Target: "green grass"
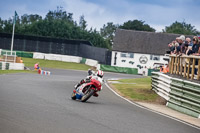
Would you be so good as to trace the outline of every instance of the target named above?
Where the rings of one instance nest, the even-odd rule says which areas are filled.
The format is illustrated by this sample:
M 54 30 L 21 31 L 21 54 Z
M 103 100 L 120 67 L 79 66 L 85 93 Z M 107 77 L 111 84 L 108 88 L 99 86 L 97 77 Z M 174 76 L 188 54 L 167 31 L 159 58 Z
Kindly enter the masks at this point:
M 151 78 L 149 77 L 145 78 L 129 79 L 127 79 L 117 80 L 121 83 L 116 84 L 112 84 L 122 95 L 127 97 L 132 100 L 137 101 L 151 102 L 155 102 L 159 97 L 155 92 L 151 90 Z M 135 84 L 130 84 L 130 83 L 134 83 Z
M 25 58 L 23 57 L 22 59 L 24 64 L 25 64 L 26 67 L 34 67 L 34 64 L 38 62 L 39 62 L 41 68 L 45 67 L 48 68 L 64 69 L 68 69 L 81 70 L 87 70 L 91 67 L 84 64 L 75 63 L 69 62 L 56 61 L 46 60 L 39 59 Z
M 15 73 L 37 73 L 37 71 L 33 71 L 25 70 L 0 70 L 0 74 L 4 74 Z
M 36 59 L 22 57 L 23 62 L 26 67 L 34 67 L 34 64 L 38 62 L 39 62 L 41 68 L 48 68 L 65 69 L 82 70 L 87 70 L 92 67 L 89 66 L 84 64 L 82 64 L 69 62 L 55 61 L 48 60 Z M 37 72 L 25 70 L 0 70 L 0 74 L 15 73 L 22 73 L 26 72 L 31 73 L 37 73 Z

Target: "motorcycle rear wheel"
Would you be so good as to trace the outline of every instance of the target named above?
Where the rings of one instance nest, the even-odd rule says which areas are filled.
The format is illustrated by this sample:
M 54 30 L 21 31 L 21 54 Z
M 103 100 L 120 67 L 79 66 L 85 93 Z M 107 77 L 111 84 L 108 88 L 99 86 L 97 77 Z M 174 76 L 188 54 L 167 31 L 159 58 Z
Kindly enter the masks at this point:
M 93 89 L 89 89 L 91 90 L 87 91 L 85 95 L 81 98 L 81 102 L 85 102 L 93 95 L 95 91 Z

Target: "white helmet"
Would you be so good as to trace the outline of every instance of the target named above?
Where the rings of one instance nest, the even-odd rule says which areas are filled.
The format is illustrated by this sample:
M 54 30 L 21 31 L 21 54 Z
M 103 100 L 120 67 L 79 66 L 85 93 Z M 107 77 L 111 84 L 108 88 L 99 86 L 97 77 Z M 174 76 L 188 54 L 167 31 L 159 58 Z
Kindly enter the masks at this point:
M 97 76 L 101 78 L 102 78 L 104 74 L 103 71 L 99 70 L 98 69 Z

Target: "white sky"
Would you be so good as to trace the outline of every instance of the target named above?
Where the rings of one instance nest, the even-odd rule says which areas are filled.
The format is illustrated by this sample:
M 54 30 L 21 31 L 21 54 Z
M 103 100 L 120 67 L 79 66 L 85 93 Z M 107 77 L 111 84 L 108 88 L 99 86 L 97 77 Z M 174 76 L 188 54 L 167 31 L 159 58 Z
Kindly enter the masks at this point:
M 122 24 L 127 21 L 136 19 L 144 21 L 152 27 L 156 29 L 156 32 L 159 32 L 167 26 L 169 26 L 176 21 L 181 22 L 185 21 L 187 24 L 191 24 L 193 26 L 200 32 L 200 18 L 199 14 L 200 8 L 200 0 L 0 0 L 0 18 L 5 19 L 11 18 L 14 14 L 15 9 L 20 17 L 21 16 L 26 13 L 27 14 L 37 14 L 45 17 L 49 10 L 56 10 L 57 6 L 62 6 L 64 11 L 65 9 L 69 13 L 73 13 L 73 17 L 78 23 L 80 15 L 84 15 L 88 25 L 88 29 L 91 27 L 95 28 L 98 30 L 104 26 L 102 25 L 108 22 L 112 22 L 115 24 Z

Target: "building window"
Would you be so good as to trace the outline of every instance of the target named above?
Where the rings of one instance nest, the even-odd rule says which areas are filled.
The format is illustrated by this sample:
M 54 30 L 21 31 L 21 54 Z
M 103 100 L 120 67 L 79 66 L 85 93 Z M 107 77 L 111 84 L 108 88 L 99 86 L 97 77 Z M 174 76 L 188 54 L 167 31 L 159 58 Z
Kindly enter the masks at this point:
M 126 62 L 126 60 L 121 60 L 122 62 Z
M 151 55 L 150 58 L 150 60 L 160 61 L 160 56 L 158 55 Z
M 121 53 L 121 57 L 126 58 L 134 58 L 134 54 L 132 53 Z
M 121 53 L 121 57 L 126 57 L 126 53 Z

